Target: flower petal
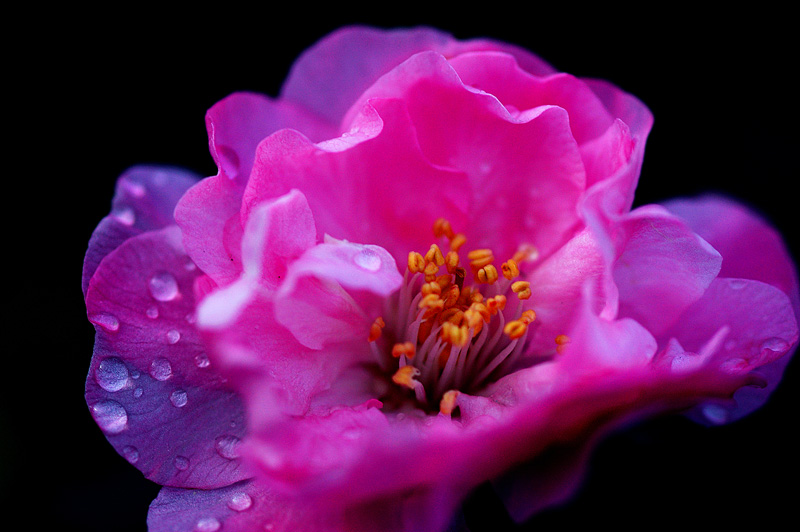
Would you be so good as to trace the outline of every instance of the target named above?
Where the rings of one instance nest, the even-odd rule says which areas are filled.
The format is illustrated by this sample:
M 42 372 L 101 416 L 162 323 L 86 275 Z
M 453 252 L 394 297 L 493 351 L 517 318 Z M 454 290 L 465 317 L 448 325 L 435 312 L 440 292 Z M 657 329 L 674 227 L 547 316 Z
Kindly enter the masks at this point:
M 374 81 L 413 54 L 428 50 L 435 50 L 449 57 L 469 51 L 486 50 L 497 50 L 512 54 L 527 71 L 536 74 L 552 73 L 553 69 L 542 60 L 529 52 L 513 45 L 482 39 L 458 41 L 446 33 L 430 28 L 384 30 L 362 27 L 348 27 L 334 32 L 307 50 L 294 64 L 281 92 L 281 98 L 298 103 L 334 124 L 339 124 L 349 107 Z
M 261 485 L 251 480 L 247 480 L 229 486 L 211 490 L 163 488 L 150 506 L 147 521 L 149 532 L 214 532 L 221 529 L 227 532 L 251 532 L 255 531 L 276 532 L 292 532 L 300 530 L 307 532 L 333 532 L 347 530 L 330 515 L 321 516 L 296 503 L 291 503 L 275 495 Z
M 233 446 L 243 434 L 244 414 L 238 397 L 225 386 L 223 379 L 211 365 L 193 324 L 194 301 L 193 284 L 201 273 L 188 259 L 180 243 L 180 233 L 175 225 L 159 231 L 148 232 L 129 239 L 103 260 L 94 275 L 87 291 L 87 311 L 97 330 L 95 349 L 86 386 L 86 399 L 92 414 L 115 449 L 143 472 L 146 477 L 163 485 L 210 488 L 226 485 L 244 478 Z
M 179 198 L 200 177 L 188 171 L 171 167 L 137 166 L 129 169 L 118 178 L 111 213 L 103 219 L 93 233 L 85 256 L 83 268 L 82 288 L 85 295 L 91 278 L 103 258 L 129 238 L 146 231 L 163 228 L 174 223 L 173 212 Z

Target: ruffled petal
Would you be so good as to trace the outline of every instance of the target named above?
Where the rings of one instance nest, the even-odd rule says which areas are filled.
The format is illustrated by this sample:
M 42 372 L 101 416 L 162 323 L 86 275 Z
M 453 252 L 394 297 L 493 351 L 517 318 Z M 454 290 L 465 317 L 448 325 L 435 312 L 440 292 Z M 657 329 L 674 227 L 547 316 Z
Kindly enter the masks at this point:
M 248 217 L 251 210 L 264 200 L 282 195 L 295 188 L 303 192 L 314 214 L 318 235 L 328 234 L 339 239 L 382 246 L 397 260 L 405 262 L 410 249 L 428 249 L 430 242 L 430 229 L 437 218 L 443 216 L 462 226 L 467 205 L 468 192 L 462 173 L 432 165 L 422 154 L 417 143 L 414 128 L 402 103 L 392 100 L 374 101 L 353 124 L 353 130 L 340 138 L 316 145 L 295 131 L 285 130 L 272 135 L 260 145 L 253 173 L 244 198 L 243 217 Z
M 361 100 L 351 110 L 351 114 L 375 98 L 399 98 L 406 105 L 423 153 L 435 164 L 464 172 L 471 191 L 469 221 L 462 231 L 469 236 L 468 246 L 478 248 L 490 247 L 498 257 L 510 257 L 521 243 L 534 244 L 544 256 L 551 253 L 566 241 L 579 226 L 576 207 L 585 186 L 585 173 L 578 146 L 572 135 L 569 117 L 563 107 L 543 106 L 520 110 L 506 108 L 496 97 L 465 85 L 445 58 L 435 52 L 423 52 L 412 57 L 382 77 L 361 96 Z
M 245 477 L 234 448 L 244 431 L 244 413 L 239 399 L 226 385 L 207 355 L 193 324 L 195 307 L 193 284 L 201 273 L 188 258 L 180 243 L 180 233 L 174 225 L 159 231 L 149 232 L 129 239 L 103 260 L 94 275 L 87 291 L 87 312 L 96 329 L 95 350 L 86 384 L 86 399 L 93 417 L 117 451 L 142 471 L 146 477 L 162 485 L 211 488 L 227 485 Z
M 117 182 L 111 213 L 100 222 L 91 237 L 84 260 L 82 280 L 82 289 L 85 295 L 91 278 L 103 258 L 129 238 L 147 231 L 158 229 L 174 224 L 173 213 L 176 204 L 183 193 L 200 178 L 187 170 L 169 167 L 137 166 L 128 170 L 120 176 Z
M 461 53 L 482 50 L 497 50 L 512 54 L 526 71 L 540 75 L 552 73 L 553 69 L 545 62 L 533 54 L 516 46 L 484 39 L 458 41 L 446 33 L 430 28 L 422 28 L 387 30 L 363 27 L 349 27 L 338 30 L 321 40 L 302 54 L 294 64 L 281 92 L 282 98 L 299 104 L 323 117 L 333 124 L 339 124 L 346 112 L 359 95 L 380 77 L 413 54 L 428 50 L 436 51 L 448 57 L 453 57 Z

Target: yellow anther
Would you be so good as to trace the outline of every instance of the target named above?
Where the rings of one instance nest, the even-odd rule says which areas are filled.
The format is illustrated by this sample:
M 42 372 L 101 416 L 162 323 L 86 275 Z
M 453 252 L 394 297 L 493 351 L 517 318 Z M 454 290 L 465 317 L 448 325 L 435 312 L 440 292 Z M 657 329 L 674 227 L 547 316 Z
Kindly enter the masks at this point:
M 504 328 L 504 333 L 508 336 L 513 340 L 517 339 L 523 336 L 527 330 L 528 327 L 527 324 L 519 320 L 514 320 L 507 323 Z
M 392 378 L 393 382 L 399 385 L 412 389 L 414 389 L 417 382 L 415 379 L 421 373 L 419 369 L 410 365 L 405 365 L 397 370 Z
M 524 311 L 519 319 L 519 321 L 521 321 L 527 324 L 529 324 L 536 320 L 536 316 L 535 311 L 531 309 Z
M 466 237 L 463 233 L 459 233 L 450 239 L 450 250 L 457 252 L 466 242 Z
M 442 294 L 442 298 L 444 302 L 443 308 L 447 308 L 452 307 L 456 304 L 458 300 L 460 295 L 460 291 L 457 285 L 452 285 Z
M 511 258 L 518 264 L 524 261 L 536 260 L 538 257 L 538 249 L 530 244 L 522 244 Z
M 427 262 L 425 265 L 423 270 L 426 276 L 431 275 L 435 275 L 439 270 L 439 266 L 434 262 Z
M 514 259 L 510 259 L 501 265 L 501 269 L 504 277 L 509 280 L 516 278 L 519 274 L 519 269 L 517 264 Z
M 457 252 L 453 251 L 449 251 L 445 257 L 445 264 L 446 268 L 449 273 L 454 273 L 459 264 L 459 257 Z
M 444 274 L 435 277 L 434 281 L 439 285 L 442 290 L 446 290 L 445 289 L 452 284 L 452 279 L 450 274 Z
M 489 309 L 485 303 L 481 302 L 475 302 L 470 305 L 469 309 L 478 312 L 481 316 L 484 321 L 488 323 L 491 318 L 491 313 Z
M 557 353 L 562 353 L 570 342 L 570 338 L 566 334 L 562 334 L 555 337 L 555 342 L 557 345 Z
M 440 248 L 437 244 L 432 244 L 425 256 L 426 262 L 434 263 L 438 266 L 441 266 L 445 264 L 445 260 Z
M 473 269 L 477 270 L 491 263 L 494 259 L 493 252 L 489 249 L 477 249 L 469 252 L 468 254 L 468 258 Z
M 438 294 L 432 293 L 431 294 L 425 295 L 420 301 L 418 305 L 420 309 L 426 308 L 430 310 L 441 310 L 444 306 L 444 302 Z
M 422 285 L 420 290 L 423 296 L 426 296 L 432 294 L 441 294 L 442 288 L 439 283 L 434 281 L 435 282 L 429 282 Z
M 496 314 L 499 311 L 504 309 L 507 302 L 507 299 L 505 295 L 500 294 L 486 300 L 486 305 L 492 315 Z
M 465 326 L 459 326 L 449 322 L 444 322 L 442 325 L 441 336 L 442 340 L 458 347 L 462 347 L 466 345 L 469 339 L 469 329 Z
M 456 307 L 447 308 L 440 313 L 438 319 L 439 323 L 449 322 L 455 325 L 460 325 L 464 318 L 464 312 L 460 309 Z
M 449 390 L 443 394 L 442 398 L 440 402 L 440 412 L 445 415 L 451 415 L 457 406 L 457 399 L 460 393 L 459 391 L 455 390 Z
M 530 298 L 531 294 L 530 283 L 526 281 L 518 281 L 511 284 L 512 291 L 518 295 L 519 299 L 524 300 Z
M 491 284 L 497 281 L 499 277 L 496 269 L 492 264 L 488 264 L 477 271 L 477 277 L 479 282 L 486 284 Z
M 424 258 L 420 253 L 411 251 L 408 256 L 408 268 L 411 273 L 417 273 L 423 271 L 425 267 L 425 262 Z
M 449 239 L 451 239 L 455 236 L 449 221 L 443 218 L 439 218 L 434 222 L 433 229 L 434 236 L 438 238 L 444 236 Z
M 484 322 L 483 316 L 477 311 L 471 308 L 464 311 L 464 320 L 468 328 L 474 329 L 474 334 L 478 334 L 481 330 Z
M 410 342 L 405 342 L 403 343 L 397 343 L 393 345 L 392 352 L 392 357 L 397 358 L 404 355 L 410 359 L 414 357 L 415 353 L 415 345 Z
M 472 303 L 480 303 L 484 301 L 484 297 L 482 293 L 476 289 L 473 289 L 469 297 L 469 302 Z
M 382 317 L 378 317 L 371 325 L 369 334 L 368 339 L 369 342 L 373 342 L 377 340 L 381 336 L 382 332 L 382 328 L 385 327 L 385 323 Z

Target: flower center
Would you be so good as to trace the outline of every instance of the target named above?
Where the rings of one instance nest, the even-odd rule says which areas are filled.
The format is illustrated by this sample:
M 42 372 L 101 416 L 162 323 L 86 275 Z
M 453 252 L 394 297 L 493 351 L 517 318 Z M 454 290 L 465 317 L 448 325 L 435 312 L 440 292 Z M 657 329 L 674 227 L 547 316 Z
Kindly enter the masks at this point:
M 459 392 L 474 393 L 508 373 L 520 359 L 530 327 L 536 318 L 534 310 L 524 308 L 524 302 L 531 297 L 530 283 L 518 280 L 521 264 L 536 258 L 536 248 L 525 244 L 497 269 L 492 249 L 475 249 L 466 254 L 469 270 L 462 266 L 459 251 L 466 242 L 465 235 L 454 233 L 448 220 L 440 219 L 434 225 L 434 235 L 449 251 L 445 254 L 439 244 L 433 243 L 425 254 L 410 251 L 403 285 L 388 302 L 386 313 L 372 324 L 368 340 L 383 374 L 392 376 L 389 403 L 404 404 L 410 401 L 423 410 L 452 415 Z

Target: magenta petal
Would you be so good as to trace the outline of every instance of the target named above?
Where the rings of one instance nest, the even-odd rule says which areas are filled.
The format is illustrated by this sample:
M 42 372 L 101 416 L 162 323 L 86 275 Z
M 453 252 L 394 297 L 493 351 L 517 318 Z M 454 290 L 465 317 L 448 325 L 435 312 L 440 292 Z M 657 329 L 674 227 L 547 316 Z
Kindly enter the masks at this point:
M 667 202 L 663 205 L 671 212 L 687 221 L 693 230 L 712 245 L 722 255 L 723 259 L 720 277 L 727 277 L 758 280 L 775 286 L 788 295 L 792 301 L 796 312 L 800 310 L 798 299 L 798 285 L 796 268 L 779 234 L 762 218 L 741 204 L 726 198 L 715 196 L 706 196 L 692 199 L 678 199 Z
M 218 531 L 233 532 L 333 532 L 346 530 L 336 520 L 337 516 L 315 514 L 313 510 L 277 497 L 257 482 L 250 480 L 211 490 L 163 488 L 156 499 L 151 503 L 147 520 L 149 532 L 214 532 Z
M 619 316 L 632 317 L 657 336 L 669 328 L 687 307 L 700 298 L 719 271 L 722 258 L 709 244 L 699 237 L 680 219 L 671 215 L 658 206 L 646 206 L 631 212 L 618 222 L 613 230 L 616 234 L 619 255 L 613 266 L 614 279 L 619 291 Z
M 187 170 L 169 167 L 137 166 L 129 169 L 118 178 L 111 213 L 103 219 L 93 233 L 85 256 L 83 268 L 82 288 L 85 295 L 92 275 L 103 258 L 130 237 L 146 231 L 163 228 L 174 223 L 173 214 L 174 208 L 182 194 L 200 178 Z
M 86 399 L 93 416 L 115 449 L 143 472 L 146 477 L 163 485 L 210 488 L 226 485 L 244 478 L 234 446 L 244 431 L 244 414 L 238 397 L 225 386 L 223 379 L 211 365 L 193 323 L 194 303 L 193 284 L 200 273 L 181 248 L 179 230 L 173 226 L 162 230 L 143 234 L 127 240 L 101 262 L 87 290 L 87 312 L 97 331 L 94 354 L 86 384 Z
M 444 32 L 429 28 L 389 30 L 361 27 L 349 27 L 335 32 L 320 41 L 300 56 L 293 66 L 281 92 L 282 98 L 298 103 L 337 125 L 348 109 L 368 87 L 381 76 L 412 55 L 423 51 L 432 50 L 449 57 L 465 52 L 483 50 L 497 50 L 512 54 L 527 72 L 541 75 L 553 72 L 553 68 L 533 54 L 516 46 L 482 39 L 460 42 Z

